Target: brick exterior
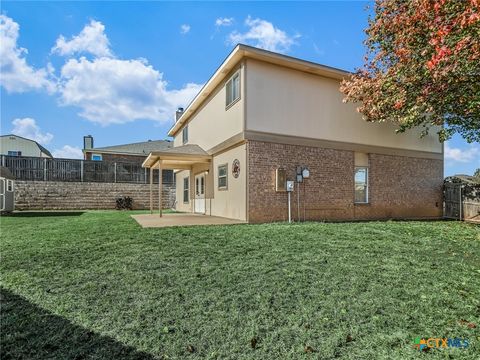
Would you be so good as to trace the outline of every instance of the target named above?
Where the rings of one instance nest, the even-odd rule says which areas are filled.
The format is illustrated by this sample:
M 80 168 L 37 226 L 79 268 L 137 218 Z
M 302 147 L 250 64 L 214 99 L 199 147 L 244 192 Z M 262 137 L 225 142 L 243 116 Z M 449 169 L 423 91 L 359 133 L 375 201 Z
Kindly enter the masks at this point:
M 437 218 L 442 216 L 442 195 L 443 161 L 429 159 L 369 154 L 369 204 L 354 204 L 354 153 L 350 151 L 252 141 L 247 142 L 248 163 L 248 221 L 254 223 L 260 222 L 283 221 L 288 219 L 287 193 L 275 192 L 275 171 L 279 166 L 287 169 L 287 180 L 294 180 L 297 166 L 304 165 L 310 168 L 310 178 L 300 185 L 295 182 L 295 191 L 291 194 L 292 216 L 294 220 L 304 220 L 342 220 L 398 218 Z M 300 208 L 296 205 L 300 194 Z
M 94 183 L 35 181 L 19 181 L 17 180 L 15 184 L 15 210 L 55 210 L 62 209 L 66 210 L 89 209 L 114 209 L 116 196 L 130 196 L 133 200 L 133 209 L 149 209 L 150 203 L 149 188 L 149 184 L 109 183 Z M 175 184 L 163 184 L 162 201 L 164 208 L 172 208 L 175 201 Z M 154 209 L 158 209 L 158 184 L 153 185 L 153 197 Z
M 93 151 L 91 152 L 86 150 L 85 155 L 85 160 L 91 160 L 92 154 L 101 154 L 102 156 L 102 160 L 105 161 L 115 161 L 124 162 L 143 163 L 147 156 L 137 155 L 116 154 L 114 153 L 105 153 Z

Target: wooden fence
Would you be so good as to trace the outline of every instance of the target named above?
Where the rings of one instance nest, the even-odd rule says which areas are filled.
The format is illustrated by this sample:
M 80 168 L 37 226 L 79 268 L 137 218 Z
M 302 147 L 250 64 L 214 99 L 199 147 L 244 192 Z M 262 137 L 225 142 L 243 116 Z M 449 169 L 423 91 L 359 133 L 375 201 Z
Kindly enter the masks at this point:
M 444 200 L 445 204 L 444 209 L 444 217 L 453 219 L 475 221 L 480 221 L 480 185 L 471 185 L 459 183 L 452 183 L 444 182 Z
M 36 181 L 86 182 L 125 183 L 149 183 L 150 172 L 138 163 L 82 160 L 72 159 L 56 159 L 36 157 L 19 157 L 15 156 L 1 155 L 1 165 L 7 167 L 13 174 L 17 180 Z M 164 170 L 162 173 L 163 183 L 170 184 L 174 182 L 173 170 Z M 158 184 L 158 171 L 153 171 L 153 182 Z

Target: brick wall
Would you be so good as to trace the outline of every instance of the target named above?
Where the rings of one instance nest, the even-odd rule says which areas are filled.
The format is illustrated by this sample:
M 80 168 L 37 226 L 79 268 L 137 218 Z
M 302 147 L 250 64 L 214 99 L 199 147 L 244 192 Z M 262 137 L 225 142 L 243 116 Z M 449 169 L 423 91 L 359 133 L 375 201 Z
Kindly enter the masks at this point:
M 115 200 L 117 196 L 130 196 L 133 200 L 133 205 L 134 209 L 149 209 L 149 184 L 111 183 L 88 183 L 72 182 L 16 181 L 15 196 L 15 210 L 46 210 L 67 209 L 71 210 L 78 209 L 115 209 Z M 175 185 L 163 184 L 162 201 L 164 208 L 172 208 L 175 200 Z M 153 188 L 154 209 L 158 209 L 158 184 L 155 184 Z
M 363 205 L 354 204 L 354 153 L 350 151 L 252 141 L 248 141 L 248 185 L 249 189 L 248 200 L 249 222 L 284 221 L 288 219 L 287 193 L 279 193 L 275 191 L 275 171 L 279 166 L 287 169 L 287 180 L 294 180 L 297 166 L 307 165 L 310 170 L 310 178 L 300 185 L 295 182 L 295 190 L 291 195 L 292 216 L 293 220 L 336 220 L 390 218 L 439 217 L 442 213 L 442 195 L 443 161 L 437 160 L 369 154 L 369 174 L 370 188 L 369 204 Z M 300 196 L 300 207 L 296 205 Z
M 102 160 L 105 161 L 110 161 L 115 162 L 113 161 L 126 162 L 131 162 L 138 163 L 142 164 L 144 160 L 145 160 L 147 156 L 137 155 L 116 154 L 114 153 L 105 153 L 97 152 L 93 151 L 95 152 L 86 152 L 86 160 L 91 160 L 92 153 L 93 154 L 101 154 L 102 156 Z

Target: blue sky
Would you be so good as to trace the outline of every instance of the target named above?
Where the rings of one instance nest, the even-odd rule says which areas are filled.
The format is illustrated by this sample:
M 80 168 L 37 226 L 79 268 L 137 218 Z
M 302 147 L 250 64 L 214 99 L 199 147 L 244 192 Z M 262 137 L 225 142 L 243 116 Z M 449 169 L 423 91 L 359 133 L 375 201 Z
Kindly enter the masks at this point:
M 208 79 L 238 41 L 324 64 L 349 70 L 361 66 L 364 53 L 362 42 L 368 15 L 365 2 L 207 2 L 13 2 L 3 1 L 1 12 L 2 40 L 1 134 L 14 133 L 33 138 L 42 143 L 58 157 L 79 157 L 84 135 L 93 134 L 96 147 L 164 138 L 172 123 L 176 106 L 185 106 L 198 90 Z M 445 145 L 445 174 L 472 173 L 480 164 L 480 144 L 466 144 L 457 136 Z

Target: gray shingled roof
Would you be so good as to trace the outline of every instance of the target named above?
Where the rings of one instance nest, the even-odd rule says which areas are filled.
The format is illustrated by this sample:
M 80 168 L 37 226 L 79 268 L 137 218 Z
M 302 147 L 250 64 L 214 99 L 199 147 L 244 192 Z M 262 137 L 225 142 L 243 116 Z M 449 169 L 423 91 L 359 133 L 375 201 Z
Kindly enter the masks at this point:
M 159 151 L 163 151 L 173 147 L 173 143 L 168 140 L 150 140 L 150 141 L 119 145 L 103 147 L 98 147 L 90 149 L 85 150 L 89 152 L 95 151 L 102 152 L 121 153 L 125 153 L 137 155 L 147 155 L 152 152 Z
M 162 152 L 174 154 L 180 154 L 199 155 L 204 155 L 208 156 L 209 154 L 198 145 L 194 144 L 186 144 L 188 145 L 184 145 L 170 148 L 162 151 Z

